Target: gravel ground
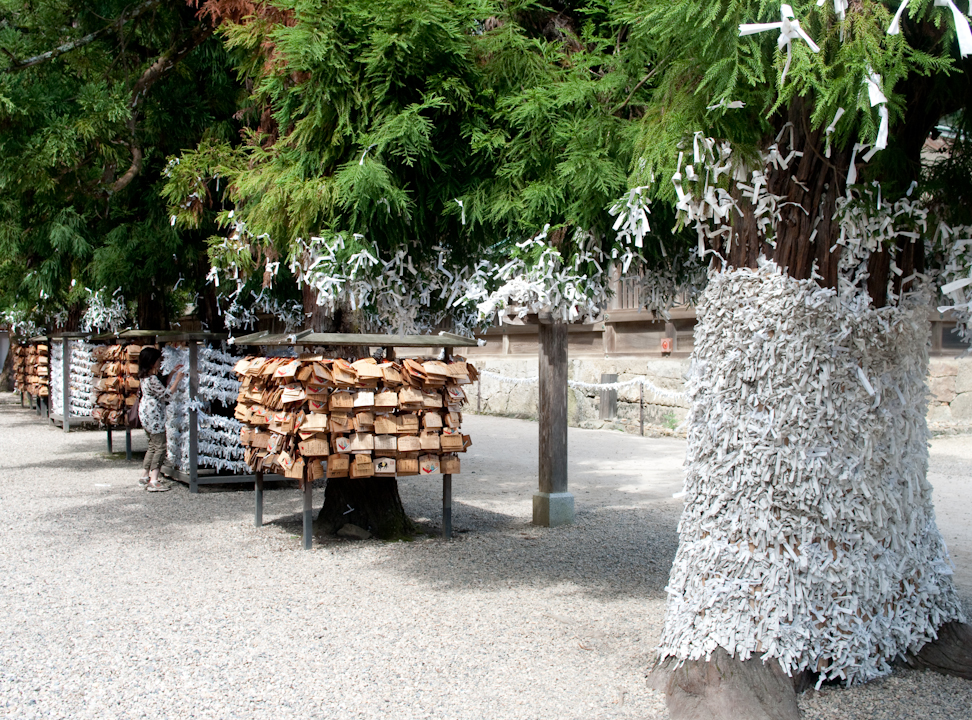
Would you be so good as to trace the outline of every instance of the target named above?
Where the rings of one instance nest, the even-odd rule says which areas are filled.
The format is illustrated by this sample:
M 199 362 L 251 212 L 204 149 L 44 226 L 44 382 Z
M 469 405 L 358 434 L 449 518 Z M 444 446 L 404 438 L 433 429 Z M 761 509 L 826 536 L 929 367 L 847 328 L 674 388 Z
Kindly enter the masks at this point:
M 211 488 L 193 497 L 179 484 L 169 493 L 148 494 L 136 487 L 137 466 L 105 454 L 103 432 L 63 434 L 4 396 L 0 401 L 0 614 L 5 620 L 0 643 L 0 716 L 22 718 L 471 718 L 665 718 L 663 699 L 644 680 L 663 621 L 666 577 L 676 548 L 683 439 L 646 439 L 605 431 L 571 429 L 570 483 L 579 509 L 575 526 L 549 530 L 530 525 L 537 460 L 535 423 L 490 417 L 467 417 L 474 443 L 454 481 L 454 522 L 460 534 L 452 543 L 429 538 L 408 543 L 325 540 L 308 553 L 299 548 L 301 497 L 292 486 L 267 490 L 264 528 L 252 527 L 252 494 L 247 486 Z M 799 699 L 806 718 L 969 718 L 972 705 L 972 682 L 903 671 L 864 687 L 809 692 Z M 972 453 L 968 437 L 934 440 L 932 473 L 942 525 L 958 567 L 956 579 L 967 603 L 972 594 L 972 528 L 968 490 Z M 401 495 L 408 513 L 432 527 L 438 523 L 441 499 L 439 478 L 403 478 Z M 145 449 L 144 437 L 136 435 L 135 450 Z

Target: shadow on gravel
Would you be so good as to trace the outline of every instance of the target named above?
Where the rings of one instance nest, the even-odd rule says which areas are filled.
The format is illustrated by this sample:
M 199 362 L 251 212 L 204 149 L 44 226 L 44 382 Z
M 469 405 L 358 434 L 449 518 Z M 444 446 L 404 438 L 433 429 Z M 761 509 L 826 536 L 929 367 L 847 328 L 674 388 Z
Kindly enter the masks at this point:
M 77 536 L 82 536 L 86 545 L 97 547 L 98 538 L 130 538 L 133 542 L 155 541 L 162 535 L 169 542 L 178 542 L 184 529 L 216 522 L 242 520 L 246 515 L 246 508 L 252 508 L 252 493 L 248 493 L 245 501 L 238 499 L 229 502 L 223 497 L 207 499 L 204 494 L 190 495 L 185 487 L 175 484 L 168 493 L 149 493 L 135 487 L 137 472 L 133 467 L 131 479 L 121 483 L 112 478 L 104 493 L 85 495 L 83 504 L 64 507 L 38 517 L 39 523 L 48 523 L 58 540 L 69 543 Z M 93 477 L 92 484 L 97 482 L 99 478 Z
M 539 528 L 520 520 L 518 532 L 513 522 L 507 532 L 479 533 L 476 527 L 477 508 L 469 508 L 460 503 L 453 505 L 458 527 L 471 530 L 448 543 L 433 539 L 421 544 L 424 552 L 412 552 L 406 543 L 385 563 L 390 571 L 438 588 L 449 587 L 459 590 L 472 586 L 482 590 L 574 584 L 587 595 L 610 597 L 626 596 L 662 598 L 678 542 L 677 529 L 678 513 L 667 510 L 602 508 L 580 517 L 575 525 L 551 530 Z
M 677 512 L 670 509 L 596 507 L 579 515 L 575 525 L 553 529 L 536 528 L 525 518 L 508 516 L 461 502 L 453 503 L 456 534 L 451 543 L 421 535 L 418 542 L 389 543 L 376 562 L 383 571 L 442 590 L 530 588 L 571 585 L 589 596 L 662 598 L 677 545 Z M 151 494 L 113 484 L 103 495 L 87 495 L 84 504 L 63 507 L 38 519 L 52 527 L 59 541 L 70 544 L 82 536 L 86 545 L 97 547 L 100 538 L 128 538 L 135 542 L 152 542 L 163 536 L 167 544 L 180 543 L 184 530 L 216 522 L 248 521 L 252 516 L 252 491 L 191 495 L 179 484 L 166 494 Z M 301 534 L 300 494 L 291 488 L 266 493 L 265 524 L 268 533 L 275 527 L 294 537 Z M 330 551 L 341 555 L 356 554 L 376 543 L 325 539 L 323 545 Z M 415 514 L 410 515 L 424 527 L 437 533 L 441 517 L 439 513 Z M 315 559 L 325 568 L 330 553 L 319 553 Z M 315 516 L 323 495 L 315 492 Z M 292 550 L 303 552 L 295 538 Z
M 60 430 L 46 420 L 48 419 L 36 416 L 14 420 L 12 421 L 8 420 L 3 423 L 4 427 L 11 427 L 15 428 L 22 427 L 35 427 L 39 429 L 44 429 L 48 428 Z
M 4 470 L 21 470 L 32 469 L 63 470 L 67 472 L 74 472 L 80 470 L 102 470 L 116 469 L 116 465 L 108 464 L 104 458 L 89 458 L 79 457 L 77 452 L 67 452 L 59 453 L 53 451 L 50 455 L 64 455 L 64 458 L 54 458 L 43 461 L 27 462 L 18 464 L 9 462 L 4 465 Z M 135 473 L 137 467 L 133 461 L 132 466 L 132 472 Z

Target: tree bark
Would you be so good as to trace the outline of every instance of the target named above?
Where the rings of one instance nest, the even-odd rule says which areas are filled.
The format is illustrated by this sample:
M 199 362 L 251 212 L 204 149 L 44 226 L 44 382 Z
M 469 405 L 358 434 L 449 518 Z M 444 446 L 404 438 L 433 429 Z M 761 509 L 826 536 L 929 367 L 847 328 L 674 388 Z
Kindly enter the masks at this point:
M 315 332 L 325 332 L 332 329 L 333 319 L 326 314 L 322 305 L 317 304 L 318 294 L 315 288 L 309 286 L 305 284 L 301 287 L 302 297 L 302 302 L 305 315 L 305 329 L 309 329 Z
M 139 292 L 137 299 L 137 321 L 139 329 L 156 330 L 168 330 L 169 326 L 167 310 L 164 296 L 161 290 L 157 288 L 154 292 L 150 289 Z
M 783 198 L 779 220 L 776 224 L 775 247 L 764 242 L 757 236 L 755 219 L 747 203 L 738 203 L 742 211 L 734 217 L 732 246 L 727 250 L 717 247 L 732 268 L 755 267 L 760 254 L 773 260 L 795 279 L 807 279 L 814 272 L 821 276 L 819 283 L 825 287 L 836 287 L 841 248 L 837 243 L 841 229 L 834 219 L 837 198 L 846 193 L 846 178 L 851 156 L 850 148 L 832 150 L 830 159 L 825 156 L 826 138 L 823 129 L 809 130 L 812 99 L 798 97 L 792 101 L 782 121 L 792 125 L 792 148 L 804 153 L 785 168 L 774 168 L 767 175 L 767 191 Z M 924 247 L 922 243 L 902 242 L 896 247 L 873 253 L 869 259 L 867 289 L 874 307 L 884 307 L 888 302 L 888 286 L 892 258 L 902 272 L 894 281 L 894 293 L 900 293 L 902 278 L 924 270 Z M 923 110 L 910 110 L 900 135 L 904 138 L 901 148 L 916 169 L 920 167 L 920 150 L 925 139 L 939 116 L 924 103 Z M 780 141 L 780 153 L 785 156 L 790 148 L 790 130 L 786 129 Z
M 315 534 L 332 535 L 349 523 L 365 529 L 380 539 L 389 540 L 411 536 L 416 530 L 414 523 L 408 518 L 400 498 L 396 478 L 373 477 L 361 479 L 343 478 L 332 478 L 327 480 L 323 505 L 315 524 Z
M 0 390 L 13 391 L 13 361 L 14 339 L 13 333 L 9 333 L 10 343 L 9 348 L 2 367 L 0 371 Z

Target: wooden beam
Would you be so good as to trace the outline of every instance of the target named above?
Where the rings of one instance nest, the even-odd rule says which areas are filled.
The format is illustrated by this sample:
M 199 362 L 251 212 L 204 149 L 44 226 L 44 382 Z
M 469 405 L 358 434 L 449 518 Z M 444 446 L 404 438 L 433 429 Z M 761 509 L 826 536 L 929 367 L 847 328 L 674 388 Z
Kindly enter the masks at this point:
M 289 346 L 299 345 L 308 346 L 357 346 L 380 347 L 473 347 L 478 344 L 476 338 L 464 338 L 450 333 L 439 335 L 394 335 L 343 333 L 317 333 L 306 331 L 295 334 L 279 334 L 257 333 L 235 338 L 232 344 L 242 345 Z

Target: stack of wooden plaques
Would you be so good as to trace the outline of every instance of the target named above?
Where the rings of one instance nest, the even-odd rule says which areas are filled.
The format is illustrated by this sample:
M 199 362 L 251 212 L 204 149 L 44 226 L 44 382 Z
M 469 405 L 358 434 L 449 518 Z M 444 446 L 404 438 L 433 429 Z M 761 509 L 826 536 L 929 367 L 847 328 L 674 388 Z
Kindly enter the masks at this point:
M 35 397 L 49 397 L 49 347 L 46 343 L 34 342 L 28 348 L 26 359 L 26 388 L 28 393 Z
M 138 356 L 143 346 L 135 344 L 125 346 L 119 345 L 107 345 L 95 347 L 92 351 L 94 363 L 91 367 L 95 397 L 95 407 L 92 411 L 92 418 L 106 426 L 124 426 L 127 408 L 135 404 L 139 386 L 138 373 Z
M 27 393 L 27 364 L 28 346 L 22 344 L 18 344 L 13 347 L 13 363 L 14 385 L 15 390 L 22 393 Z
M 475 368 L 460 358 L 452 362 L 406 360 L 401 364 L 390 362 L 380 364 L 370 357 L 353 362 L 316 356 L 303 356 L 297 359 L 250 356 L 238 362 L 235 368 L 241 381 L 235 417 L 242 422 L 241 441 L 246 448 L 245 461 L 252 471 L 277 472 L 298 479 L 387 477 L 460 473 L 458 453 L 466 451 L 472 441 L 461 432 L 461 408 L 467 399 L 462 386 L 476 379 Z

